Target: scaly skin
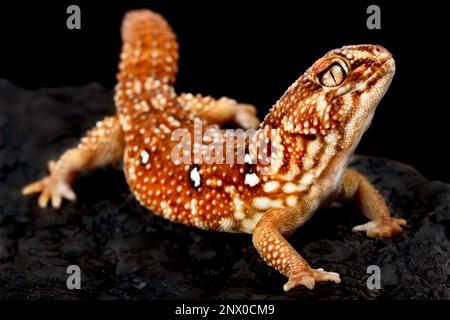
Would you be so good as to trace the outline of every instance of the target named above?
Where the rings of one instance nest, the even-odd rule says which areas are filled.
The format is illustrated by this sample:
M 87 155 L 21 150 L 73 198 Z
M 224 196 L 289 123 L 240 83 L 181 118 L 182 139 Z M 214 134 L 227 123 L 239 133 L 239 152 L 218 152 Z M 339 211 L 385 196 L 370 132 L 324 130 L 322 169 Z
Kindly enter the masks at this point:
M 361 210 L 371 221 L 363 225 L 354 227 L 354 231 L 365 231 L 369 237 L 390 237 L 402 231 L 405 220 L 390 217 L 388 207 L 378 192 L 361 174 L 347 168 L 348 161 L 362 135 L 369 126 L 376 108 L 389 86 L 395 71 L 395 64 L 390 53 L 380 46 L 370 45 L 349 46 L 331 51 L 312 65 L 286 92 L 274 106 L 259 127 L 256 138 L 268 132 L 269 142 L 278 147 L 272 150 L 275 160 L 270 164 L 258 163 L 248 154 L 245 163 L 226 164 L 223 154 L 207 163 L 185 164 L 171 160 L 171 154 L 178 142 L 171 139 L 175 129 L 184 128 L 193 134 L 195 121 L 202 124 L 204 132 L 227 123 L 234 123 L 244 128 L 258 127 L 255 107 L 226 98 L 216 99 L 189 94 L 176 94 L 174 88 L 178 55 L 176 38 L 166 21 L 159 15 L 146 9 L 127 13 L 122 26 L 123 45 L 115 98 L 117 114 L 98 123 L 76 147 L 65 152 L 57 162 L 50 162 L 50 176 L 24 188 L 23 194 L 40 192 L 39 205 L 44 208 L 51 199 L 53 207 L 60 207 L 62 198 L 76 199 L 70 183 L 78 172 L 118 162 L 122 159 L 128 184 L 139 202 L 153 212 L 172 221 L 209 230 L 252 233 L 255 247 L 265 261 L 290 279 L 284 286 L 285 291 L 302 284 L 311 289 L 320 281 L 341 282 L 338 274 L 312 268 L 285 239 L 311 217 L 313 213 L 335 201 L 341 202 L 355 200 Z M 213 141 L 224 145 L 227 136 L 222 129 Z M 208 142 L 204 140 L 192 148 L 191 153 L 200 152 Z M 238 142 L 234 143 L 231 155 L 238 156 Z

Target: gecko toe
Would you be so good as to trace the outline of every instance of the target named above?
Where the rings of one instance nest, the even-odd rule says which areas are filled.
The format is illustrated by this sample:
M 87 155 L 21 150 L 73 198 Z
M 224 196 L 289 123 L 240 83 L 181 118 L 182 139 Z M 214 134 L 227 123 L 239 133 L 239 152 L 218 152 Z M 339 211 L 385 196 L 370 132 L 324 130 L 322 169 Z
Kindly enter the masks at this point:
M 364 224 L 353 227 L 353 232 L 366 232 L 366 235 L 370 238 L 389 238 L 403 232 L 402 226 L 404 226 L 407 224 L 406 220 L 398 218 L 390 218 L 386 220 L 376 221 L 371 221 Z
M 46 189 L 44 189 L 39 197 L 38 202 L 39 206 L 42 208 L 46 208 L 48 203 L 50 199 L 50 192 Z
M 23 195 L 27 195 L 35 193 L 42 192 L 44 185 L 42 181 L 37 181 L 26 186 L 22 189 L 22 193 Z

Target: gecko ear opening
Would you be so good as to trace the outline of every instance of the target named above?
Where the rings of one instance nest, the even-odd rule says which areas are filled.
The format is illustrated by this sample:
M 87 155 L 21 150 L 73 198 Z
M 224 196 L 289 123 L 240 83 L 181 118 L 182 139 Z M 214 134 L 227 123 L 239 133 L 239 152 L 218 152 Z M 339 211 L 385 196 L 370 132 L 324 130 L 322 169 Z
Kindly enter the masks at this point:
M 312 141 L 313 141 L 318 137 L 314 134 L 301 134 L 301 135 L 305 140 Z

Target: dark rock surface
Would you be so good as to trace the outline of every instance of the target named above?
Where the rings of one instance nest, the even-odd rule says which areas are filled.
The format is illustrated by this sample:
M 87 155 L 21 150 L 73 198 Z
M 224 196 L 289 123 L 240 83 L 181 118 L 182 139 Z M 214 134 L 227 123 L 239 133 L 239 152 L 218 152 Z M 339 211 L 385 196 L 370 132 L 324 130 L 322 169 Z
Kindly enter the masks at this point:
M 129 192 L 121 171 L 112 167 L 81 175 L 74 186 L 79 198 L 77 203 L 64 203 L 62 210 L 38 209 L 35 197 L 25 198 L 20 195 L 21 186 L 45 175 L 47 161 L 58 156 L 64 149 L 75 144 L 80 135 L 105 115 L 114 113 L 111 93 L 94 84 L 78 88 L 44 89 L 32 92 L 18 88 L 5 80 L 0 80 L 0 299 L 7 299 L 207 299 L 369 299 L 448 299 L 450 295 L 450 185 L 435 181 L 429 182 L 409 166 L 392 161 L 360 156 L 355 157 L 352 166 L 366 174 L 382 192 L 395 216 L 407 219 L 409 225 L 404 235 L 390 240 L 371 240 L 364 235 L 351 233 L 351 227 L 366 221 L 352 204 L 320 211 L 303 227 L 296 232 L 290 241 L 313 266 L 341 273 L 342 284 L 318 284 L 313 292 L 302 287 L 285 294 L 281 289 L 286 279 L 268 266 L 259 258 L 248 235 L 207 232 L 174 224 L 157 217 L 140 207 Z M 66 267 L 72 264 L 80 265 L 82 272 L 82 290 L 68 290 L 66 286 Z M 378 265 L 381 269 L 382 290 L 369 290 L 366 286 L 368 265 Z

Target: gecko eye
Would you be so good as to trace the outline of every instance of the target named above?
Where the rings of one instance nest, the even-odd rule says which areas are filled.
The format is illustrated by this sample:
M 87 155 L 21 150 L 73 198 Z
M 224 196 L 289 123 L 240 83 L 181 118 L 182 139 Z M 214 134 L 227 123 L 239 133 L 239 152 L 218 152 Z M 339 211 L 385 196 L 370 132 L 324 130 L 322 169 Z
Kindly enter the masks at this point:
M 340 63 L 336 62 L 334 62 L 324 71 L 319 75 L 319 78 L 320 84 L 326 87 L 334 87 L 338 86 L 343 83 L 347 75 L 347 74 L 344 68 Z

